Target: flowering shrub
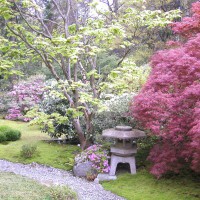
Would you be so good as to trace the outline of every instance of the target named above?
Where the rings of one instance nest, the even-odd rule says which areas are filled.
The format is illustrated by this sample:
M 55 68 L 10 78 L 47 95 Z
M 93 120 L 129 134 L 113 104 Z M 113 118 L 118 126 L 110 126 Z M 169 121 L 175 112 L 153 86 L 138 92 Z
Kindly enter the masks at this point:
M 7 114 L 6 119 L 15 120 L 19 120 L 28 121 L 31 119 L 26 117 L 25 116 L 26 112 L 29 110 L 41 101 L 44 85 L 44 77 L 42 76 L 37 76 L 33 77 L 30 77 L 28 80 L 19 82 L 18 84 L 14 85 L 13 89 L 9 93 L 8 95 L 12 98 L 11 99 L 10 107 Z
M 75 157 L 75 163 L 82 163 L 87 161 L 91 161 L 92 163 L 92 167 L 99 173 L 106 172 L 106 173 L 110 171 L 110 167 L 108 161 L 108 155 L 107 157 L 108 152 L 107 151 L 102 149 L 102 145 L 92 145 L 82 152 Z
M 192 17 L 184 18 L 182 22 L 177 22 L 172 25 L 174 31 L 185 37 L 186 42 L 175 48 L 158 52 L 152 58 L 152 71 L 146 84 L 138 96 L 134 98 L 134 101 L 130 108 L 132 113 L 132 116 L 141 121 L 145 128 L 149 129 L 153 135 L 157 135 L 160 139 L 150 152 L 149 159 L 153 164 L 151 172 L 158 177 L 159 177 L 168 172 L 180 173 L 180 170 L 188 166 L 196 172 L 200 172 L 200 81 L 200 2 L 198 2 L 193 4 L 192 8 L 194 13 Z
M 48 80 L 45 84 L 45 88 L 43 93 L 43 97 L 39 104 L 37 109 L 34 109 L 28 112 L 26 116 L 33 118 L 33 119 L 30 124 L 37 124 L 43 132 L 47 133 L 52 137 L 61 137 L 63 134 L 70 142 L 75 143 L 77 142 L 77 138 L 74 127 L 72 123 L 72 118 L 71 114 L 66 111 L 69 107 L 69 103 L 67 99 L 62 95 L 61 90 L 59 87 L 59 85 L 56 80 Z

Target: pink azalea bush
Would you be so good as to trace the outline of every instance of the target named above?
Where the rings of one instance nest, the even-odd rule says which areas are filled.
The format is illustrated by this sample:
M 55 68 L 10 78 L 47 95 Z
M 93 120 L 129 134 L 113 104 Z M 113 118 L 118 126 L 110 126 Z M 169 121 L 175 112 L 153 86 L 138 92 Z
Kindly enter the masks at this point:
M 198 2 L 193 4 L 192 9 L 194 13 L 192 17 L 183 18 L 182 22 L 179 22 L 172 24 L 173 30 L 177 33 L 184 37 L 184 43 L 177 45 L 172 49 L 169 49 L 157 52 L 152 58 L 151 63 L 152 67 L 152 71 L 146 84 L 143 88 L 138 96 L 134 98 L 134 101 L 130 108 L 132 116 L 139 120 L 146 129 L 149 129 L 152 134 L 158 136 L 160 139 L 158 143 L 152 149 L 148 158 L 152 163 L 151 172 L 159 178 L 164 174 L 171 171 L 172 172 L 178 173 L 188 165 L 191 169 L 198 173 L 200 172 L 200 2 Z
M 92 163 L 92 167 L 99 173 L 104 173 L 104 172 L 108 173 L 110 170 L 110 166 L 108 160 L 108 155 L 107 157 L 108 152 L 107 151 L 102 149 L 102 145 L 92 145 L 86 149 L 77 156 L 75 157 L 75 161 L 76 163 L 80 163 L 90 161 Z
M 37 76 L 33 77 L 30 77 L 28 80 L 19 82 L 18 84 L 14 85 L 13 89 L 8 94 L 11 99 L 10 107 L 7 114 L 6 119 L 13 120 L 18 120 L 29 121 L 30 119 L 26 117 L 25 116 L 26 112 L 29 110 L 41 101 L 42 93 L 43 95 L 44 83 L 44 77 L 42 76 Z

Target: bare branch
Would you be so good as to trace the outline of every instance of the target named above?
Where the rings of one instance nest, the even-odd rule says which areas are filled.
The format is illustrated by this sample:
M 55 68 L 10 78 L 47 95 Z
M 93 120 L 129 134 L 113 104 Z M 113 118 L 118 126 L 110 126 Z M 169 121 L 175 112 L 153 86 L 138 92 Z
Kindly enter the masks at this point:
M 65 87 L 63 85 L 63 93 L 64 95 L 68 100 L 70 104 L 70 107 L 74 107 L 74 101 L 73 100 L 68 93 Z
M 66 78 L 67 79 L 68 79 L 68 75 L 65 68 L 65 61 L 62 55 L 60 54 L 59 56 L 61 60 L 61 66 L 63 73 Z
M 84 84 L 85 83 L 86 83 L 87 80 L 86 71 L 82 64 L 80 60 L 78 60 L 78 62 L 79 66 L 78 64 L 82 77 L 83 75 L 83 79 L 82 79 Z
M 95 83 L 95 78 L 93 74 L 90 76 L 90 85 L 92 89 L 93 93 L 93 97 L 96 98 L 98 97 L 98 95 Z M 92 68 L 92 70 L 95 70 L 96 68 L 96 56 L 93 62 L 92 58 L 88 58 L 88 60 Z
M 7 24 L 6 23 L 7 28 L 15 35 L 18 37 L 24 42 L 32 49 L 41 57 L 43 61 L 49 69 L 54 77 L 57 81 L 60 80 L 59 76 L 58 76 L 50 62 L 49 63 L 47 55 L 44 54 L 44 55 L 35 47 L 27 41 L 25 37 L 23 37 L 23 35 L 20 31 L 20 34 L 16 32 Z
M 68 80 L 71 80 L 71 71 L 70 58 L 68 58 L 67 61 L 67 70 L 68 76 Z
M 49 36 L 44 33 L 37 30 L 33 28 L 24 16 L 22 12 L 21 11 L 21 10 L 18 5 L 14 2 L 15 5 L 18 10 L 20 15 L 26 23 L 30 29 L 31 29 L 35 32 L 39 34 L 44 36 L 45 37 L 49 39 L 51 39 L 51 36 Z
M 70 2 L 71 1 L 67 0 L 67 9 L 64 19 L 65 35 L 67 39 L 68 35 L 69 37 L 68 26 L 68 18 L 70 11 Z
M 52 0 L 53 3 L 58 11 L 60 15 L 63 19 L 64 21 L 65 19 L 65 17 L 60 9 L 59 5 L 57 4 L 56 0 Z
M 59 81 L 60 79 L 60 78 L 57 74 L 54 68 L 48 60 L 48 56 L 45 54 L 44 53 L 45 63 L 46 65 L 49 69 L 56 80 Z
M 128 48 L 121 59 L 120 60 L 117 65 L 119 68 L 120 65 L 124 60 L 130 52 L 131 50 L 131 48 Z
M 21 11 L 23 15 L 23 16 L 28 17 L 30 17 L 38 20 L 38 16 L 28 13 L 25 12 L 21 10 Z M 56 25 L 61 27 L 60 24 L 55 21 L 45 18 L 44 17 L 43 21 L 51 22 L 52 23 L 56 24 Z
M 44 28 L 48 34 L 51 39 L 52 37 L 52 36 L 48 28 L 45 24 L 41 16 L 41 13 L 35 10 L 36 15 L 38 20 Z

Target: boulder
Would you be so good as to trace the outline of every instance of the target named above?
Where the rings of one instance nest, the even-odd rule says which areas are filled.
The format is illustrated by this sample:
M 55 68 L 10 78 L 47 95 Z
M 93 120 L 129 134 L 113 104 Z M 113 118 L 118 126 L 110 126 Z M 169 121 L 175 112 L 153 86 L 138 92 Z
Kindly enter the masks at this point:
M 76 163 L 78 164 L 74 165 L 73 170 L 74 175 L 80 177 L 86 177 L 87 173 L 91 172 L 93 168 L 92 167 L 92 163 L 89 161 L 88 161 L 81 163 Z

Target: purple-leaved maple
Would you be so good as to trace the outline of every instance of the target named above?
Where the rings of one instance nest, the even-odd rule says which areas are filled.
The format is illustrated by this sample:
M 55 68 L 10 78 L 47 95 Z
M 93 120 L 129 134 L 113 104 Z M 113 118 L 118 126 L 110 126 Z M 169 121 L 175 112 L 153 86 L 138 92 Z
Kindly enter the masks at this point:
M 152 70 L 147 82 L 137 97 L 135 97 L 130 109 L 132 116 L 141 122 L 145 128 L 150 130 L 153 135 L 159 136 L 159 141 L 152 149 L 148 158 L 152 163 L 151 173 L 159 178 L 164 174 L 171 171 L 177 173 L 188 165 L 193 170 L 199 173 L 200 171 L 200 1 L 192 4 L 193 15 L 190 17 L 183 18 L 181 22 L 176 22 L 171 25 L 174 32 L 184 39 L 182 43 L 170 42 L 173 44 L 173 48 L 164 50 L 158 52 L 152 57 L 151 62 Z

